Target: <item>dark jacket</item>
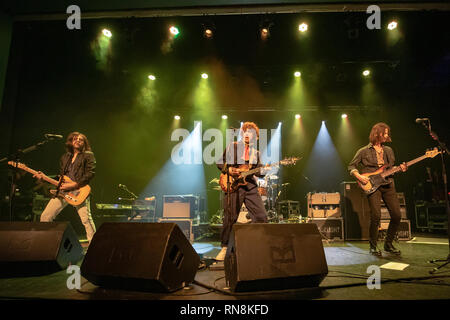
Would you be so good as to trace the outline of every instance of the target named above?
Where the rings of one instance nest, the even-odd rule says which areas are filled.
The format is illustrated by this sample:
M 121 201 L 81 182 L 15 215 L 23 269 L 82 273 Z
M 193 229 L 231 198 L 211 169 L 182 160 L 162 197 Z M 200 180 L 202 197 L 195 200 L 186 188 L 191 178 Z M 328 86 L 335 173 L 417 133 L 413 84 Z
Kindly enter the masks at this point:
M 89 151 L 85 151 L 85 152 L 78 154 L 76 159 L 74 163 L 74 181 L 78 183 L 79 187 L 82 187 L 88 184 L 95 174 L 96 162 L 93 152 Z M 60 162 L 60 175 L 67 174 L 64 171 L 67 167 L 73 156 L 74 155 L 68 152 L 61 157 Z
M 223 173 L 227 173 L 228 167 L 238 167 L 243 164 L 244 164 L 242 160 L 238 160 L 243 156 L 244 148 L 244 144 L 241 140 L 240 142 L 234 142 L 228 145 L 223 154 L 222 159 L 222 163 L 217 163 L 218 169 Z M 255 161 L 252 161 L 250 169 L 253 169 L 259 167 L 263 167 L 260 158 L 260 154 L 258 150 L 254 148 L 250 148 L 250 159 L 255 159 Z M 234 147 L 234 159 L 228 159 L 232 157 L 229 155 L 232 147 Z M 259 177 L 261 177 L 264 175 L 258 174 L 254 174 Z M 249 182 L 253 182 L 252 179 L 248 179 Z M 238 151 L 241 151 L 240 154 L 238 154 Z M 256 182 L 253 183 L 256 185 Z
M 379 169 L 377 161 L 376 152 L 374 148 L 372 143 L 370 143 L 358 150 L 348 166 L 348 170 L 350 174 L 354 169 L 358 170 L 360 174 L 366 173 L 373 172 Z M 383 145 L 383 151 L 384 164 L 389 168 L 393 166 L 395 162 L 395 158 L 393 150 L 391 147 Z

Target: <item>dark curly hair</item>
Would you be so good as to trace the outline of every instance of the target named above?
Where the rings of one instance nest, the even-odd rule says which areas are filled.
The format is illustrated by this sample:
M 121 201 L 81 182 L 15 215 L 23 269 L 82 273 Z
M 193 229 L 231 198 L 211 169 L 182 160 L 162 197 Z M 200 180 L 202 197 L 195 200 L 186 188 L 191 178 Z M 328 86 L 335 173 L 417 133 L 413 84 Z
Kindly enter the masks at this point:
M 88 140 L 86 136 L 83 134 L 79 132 L 71 132 L 67 137 L 65 145 L 68 152 L 73 153 L 73 138 L 79 136 L 80 136 L 83 138 L 84 142 L 84 146 L 82 152 L 89 151 L 91 151 L 91 148 Z

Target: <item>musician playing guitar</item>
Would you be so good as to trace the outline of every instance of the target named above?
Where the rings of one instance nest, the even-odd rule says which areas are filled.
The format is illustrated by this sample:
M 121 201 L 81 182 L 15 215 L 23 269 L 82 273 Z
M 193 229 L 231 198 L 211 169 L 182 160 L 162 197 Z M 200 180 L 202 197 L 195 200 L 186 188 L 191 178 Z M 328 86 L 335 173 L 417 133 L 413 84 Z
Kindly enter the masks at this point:
M 256 180 L 252 174 L 245 179 L 247 183 L 243 185 L 239 185 L 237 189 L 233 191 L 231 188 L 225 194 L 223 202 L 224 206 L 223 229 L 221 235 L 221 243 L 222 249 L 215 259 L 219 261 L 224 260 L 231 231 L 239 216 L 240 208 L 244 202 L 248 210 L 252 223 L 267 223 L 267 214 L 261 196 L 259 195 Z M 245 122 L 241 128 L 242 141 L 234 142 L 227 146 L 223 154 L 222 163 L 217 163 L 217 167 L 225 174 L 227 173 L 234 177 L 238 177 L 243 167 L 247 170 L 259 167 L 263 167 L 260 161 L 260 156 L 259 152 L 256 148 L 256 141 L 259 137 L 259 129 L 255 123 L 251 122 Z M 256 176 L 261 176 L 261 173 L 257 173 Z
M 61 181 L 59 190 L 66 191 L 76 190 L 87 185 L 93 177 L 95 173 L 96 161 L 86 136 L 78 132 L 71 132 L 67 138 L 66 143 L 66 148 L 67 152 L 61 157 L 60 164 L 60 177 L 67 176 L 73 181 L 67 182 Z M 85 201 L 75 206 L 86 231 L 87 240 L 90 242 L 96 230 L 94 222 L 91 215 L 90 204 L 90 197 L 87 197 Z M 54 197 L 49 202 L 41 215 L 40 222 L 52 222 L 67 204 L 67 201 L 59 197 Z M 42 180 L 44 174 L 39 171 L 34 177 Z
M 348 167 L 350 174 L 354 176 L 363 184 L 369 183 L 369 178 L 363 174 L 374 172 L 384 166 L 387 168 L 394 166 L 395 159 L 393 149 L 384 145 L 387 142 L 391 142 L 390 133 L 390 127 L 384 123 L 377 123 L 372 128 L 369 137 L 370 143 L 358 150 Z M 393 178 L 388 178 L 389 183 L 381 186 L 374 192 L 367 196 L 369 204 L 371 210 L 369 234 L 370 253 L 377 256 L 381 256 L 381 251 L 377 248 L 378 233 L 381 215 L 381 198 L 385 202 L 391 218 L 384 243 L 384 251 L 394 254 L 400 254 L 400 250 L 394 247 L 392 243 L 398 230 L 401 219 L 401 214 L 399 201 L 397 195 Z M 407 170 L 407 165 L 404 163 L 399 166 L 403 172 Z M 361 174 L 358 169 L 360 167 Z

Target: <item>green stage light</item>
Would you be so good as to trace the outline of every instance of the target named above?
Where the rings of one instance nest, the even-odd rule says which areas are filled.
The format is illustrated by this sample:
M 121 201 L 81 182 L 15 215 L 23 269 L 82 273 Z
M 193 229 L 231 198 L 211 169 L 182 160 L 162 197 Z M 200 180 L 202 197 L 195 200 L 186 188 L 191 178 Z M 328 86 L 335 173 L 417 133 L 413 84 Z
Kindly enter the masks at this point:
M 300 119 L 301 117 L 301 115 L 300 114 L 296 114 L 295 117 L 295 119 Z
M 345 119 L 349 116 L 348 115 L 344 113 L 344 114 L 341 115 L 342 120 L 343 119 Z
M 362 74 L 364 74 L 362 75 L 366 77 L 370 75 L 370 70 L 366 70 L 368 69 L 364 70 Z
M 207 79 L 208 78 L 208 74 L 204 73 L 203 72 L 201 76 L 203 79 Z
M 182 118 L 178 115 L 175 115 L 174 118 L 175 120 L 179 120 Z
M 148 78 L 153 81 L 157 79 L 156 78 L 154 75 L 149 75 Z
M 294 73 L 295 78 L 296 77 L 300 77 L 301 76 L 301 72 L 297 71 Z
M 228 120 L 228 116 L 226 115 L 222 115 L 222 119 L 226 120 L 227 118 Z

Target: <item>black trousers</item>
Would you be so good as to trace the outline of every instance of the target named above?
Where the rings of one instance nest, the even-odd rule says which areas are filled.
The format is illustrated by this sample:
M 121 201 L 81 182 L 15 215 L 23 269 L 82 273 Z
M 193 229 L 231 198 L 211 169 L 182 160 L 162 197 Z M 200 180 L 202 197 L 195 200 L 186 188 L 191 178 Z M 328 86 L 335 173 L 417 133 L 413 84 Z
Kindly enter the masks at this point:
M 381 198 L 384 202 L 385 203 L 391 218 L 387 232 L 385 242 L 392 242 L 394 239 L 399 227 L 401 219 L 401 215 L 400 206 L 395 187 L 394 180 L 389 184 L 381 187 L 374 193 L 368 196 L 368 200 L 371 211 L 369 233 L 369 241 L 371 246 L 376 246 L 378 238 L 378 234 L 381 216 Z
M 223 229 L 221 235 L 221 246 L 227 246 L 233 225 L 237 222 L 243 202 L 248 210 L 252 223 L 268 223 L 267 214 L 261 197 L 258 193 L 257 185 L 250 184 L 246 186 L 242 186 L 235 192 L 225 194 L 223 201 L 224 206 Z

